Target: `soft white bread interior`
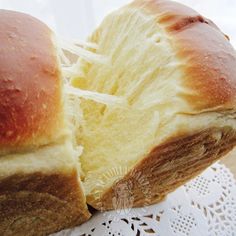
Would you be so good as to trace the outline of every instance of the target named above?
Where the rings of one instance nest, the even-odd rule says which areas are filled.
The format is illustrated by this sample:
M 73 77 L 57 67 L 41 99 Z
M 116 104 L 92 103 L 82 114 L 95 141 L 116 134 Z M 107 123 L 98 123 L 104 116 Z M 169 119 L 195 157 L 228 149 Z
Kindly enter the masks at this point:
M 57 49 L 54 40 L 53 34 L 49 28 L 38 20 L 26 14 L 4 10 L 0 10 L 0 114 L 0 235 L 45 235 L 69 227 L 77 225 L 87 220 L 90 216 L 80 180 L 80 171 L 78 159 L 81 153 L 81 148 L 77 144 L 75 139 L 76 121 L 80 111 L 76 105 L 76 99 L 70 95 L 66 95 L 64 91 Z M 76 112 L 76 116 L 71 111 Z
M 159 201 L 168 193 L 198 174 L 233 148 L 236 142 L 235 100 L 236 92 L 236 55 L 226 36 L 211 22 L 189 8 L 175 2 L 156 0 L 138 0 L 110 14 L 92 35 L 89 42 L 98 45 L 93 51 L 108 58 L 109 62 L 104 64 L 90 63 L 80 60 L 78 66 L 85 76 L 77 76 L 72 81 L 73 86 L 83 89 L 122 97 L 128 102 L 122 106 L 105 106 L 96 102 L 82 99 L 81 103 L 84 119 L 81 127 L 78 132 L 78 142 L 85 148 L 81 158 L 81 163 L 84 174 L 83 182 L 87 197 L 87 202 L 95 208 L 102 210 L 113 209 L 120 206 L 115 205 L 123 195 L 122 186 L 127 185 L 128 199 L 134 199 L 130 206 L 141 206 Z

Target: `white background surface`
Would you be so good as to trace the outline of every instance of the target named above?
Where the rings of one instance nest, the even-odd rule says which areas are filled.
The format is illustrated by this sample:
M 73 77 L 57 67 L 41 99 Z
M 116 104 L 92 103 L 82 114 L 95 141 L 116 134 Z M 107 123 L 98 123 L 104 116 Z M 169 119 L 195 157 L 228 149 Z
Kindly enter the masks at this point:
M 16 10 L 28 13 L 37 17 L 46 23 L 59 35 L 64 38 L 85 39 L 86 37 L 104 17 L 106 15 L 111 11 L 121 6 L 126 3 L 131 2 L 128 0 L 0 0 L 0 8 Z M 205 16 L 213 20 L 221 29 L 225 33 L 230 36 L 232 43 L 236 49 L 236 0 L 177 0 L 195 9 Z

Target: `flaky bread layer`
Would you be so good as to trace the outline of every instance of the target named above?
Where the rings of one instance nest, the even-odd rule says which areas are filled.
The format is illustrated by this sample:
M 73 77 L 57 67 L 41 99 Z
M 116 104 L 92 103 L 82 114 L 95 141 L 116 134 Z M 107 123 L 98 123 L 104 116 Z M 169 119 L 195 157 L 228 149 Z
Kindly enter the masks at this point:
M 68 227 L 75 226 L 82 223 L 90 218 L 90 214 L 88 211 L 85 198 L 78 171 L 78 156 L 72 145 L 70 141 L 61 144 L 43 147 L 34 152 L 20 154 L 8 155 L 0 158 L 0 235 L 46 235 Z
M 103 211 L 117 208 L 117 203 L 124 193 L 119 192 L 119 190 L 129 183 L 127 188 L 130 195 L 125 200 L 132 198 L 133 202 L 127 207 L 141 207 L 159 202 L 170 192 L 174 191 L 178 187 L 182 185 L 199 174 L 217 160 L 229 152 L 236 144 L 236 129 L 229 126 L 219 128 L 217 127 L 208 129 L 189 135 L 184 135 L 173 138 L 162 144 L 156 147 L 141 161 L 120 180 L 104 192 L 97 191 L 97 194 L 87 196 L 87 202 L 95 208 Z
M 6 236 L 14 235 L 23 236 L 47 235 L 65 228 L 72 227 L 80 224 L 89 219 L 90 215 L 85 204 L 85 200 L 78 178 L 77 171 L 72 169 L 71 173 L 61 173 L 45 174 L 38 172 L 32 174 L 28 174 L 21 173 L 13 175 L 0 181 L 0 234 Z

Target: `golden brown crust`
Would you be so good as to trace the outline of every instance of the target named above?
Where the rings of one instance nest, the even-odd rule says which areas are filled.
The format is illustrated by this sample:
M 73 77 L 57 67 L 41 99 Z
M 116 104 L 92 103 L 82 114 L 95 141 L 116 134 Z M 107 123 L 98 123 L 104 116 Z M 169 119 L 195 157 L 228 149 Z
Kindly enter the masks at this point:
M 128 207 L 141 207 L 159 202 L 170 192 L 174 190 L 202 172 L 206 168 L 230 151 L 236 144 L 236 131 L 230 127 L 225 127 L 221 128 L 211 128 L 191 135 L 179 136 L 168 141 L 158 146 L 151 151 L 150 154 L 141 161 L 124 177 L 105 192 L 100 194 L 87 196 L 87 201 L 90 205 L 99 210 L 111 210 L 123 205 L 116 204 L 118 203 L 125 193 L 126 195 L 126 199 L 133 199 L 133 200 Z M 124 189 L 125 184 L 128 193 L 120 192 L 119 189 Z
M 35 173 L 30 175 L 18 174 L 7 178 L 0 181 L 0 235 L 8 236 L 13 235 L 25 236 L 32 235 L 47 235 L 65 228 L 78 225 L 89 219 L 90 215 L 85 204 L 85 199 L 78 181 L 77 171 L 74 171 L 69 174 L 51 174 L 47 175 L 39 173 Z
M 38 20 L 28 15 L 22 13 L 4 10 L 0 10 L 0 102 L 0 147 L 1 151 L 9 149 L 12 151 L 29 146 L 38 146 L 47 143 L 57 135 L 59 126 L 62 122 L 61 82 L 60 73 L 56 52 L 52 38 L 52 33 L 48 27 Z
M 181 69 L 184 74 L 182 80 L 183 86 L 189 89 L 189 92 L 183 96 L 192 108 L 192 112 L 197 112 L 200 110 L 235 108 L 236 88 L 236 52 L 228 41 L 228 37 L 221 32 L 214 23 L 200 15 L 195 11 L 186 6 L 176 2 L 161 0 L 149 0 L 151 1 L 136 0 L 129 6 L 141 9 L 140 10 L 149 14 L 155 15 L 157 23 L 164 29 L 176 54 L 176 56 L 181 63 Z

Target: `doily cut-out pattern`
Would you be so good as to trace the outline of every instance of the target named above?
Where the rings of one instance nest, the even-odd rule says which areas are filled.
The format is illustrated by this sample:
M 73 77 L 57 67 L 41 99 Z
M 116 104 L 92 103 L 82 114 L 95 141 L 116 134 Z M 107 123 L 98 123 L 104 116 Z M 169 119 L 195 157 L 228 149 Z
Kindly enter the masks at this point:
M 209 168 L 199 176 L 167 196 L 167 198 L 161 203 L 143 208 L 136 208 L 135 211 L 130 211 L 125 215 L 115 211 L 103 213 L 96 213 L 91 220 L 78 227 L 60 232 L 53 236 L 201 236 L 236 236 L 236 182 L 231 172 L 223 165 L 216 163 Z

